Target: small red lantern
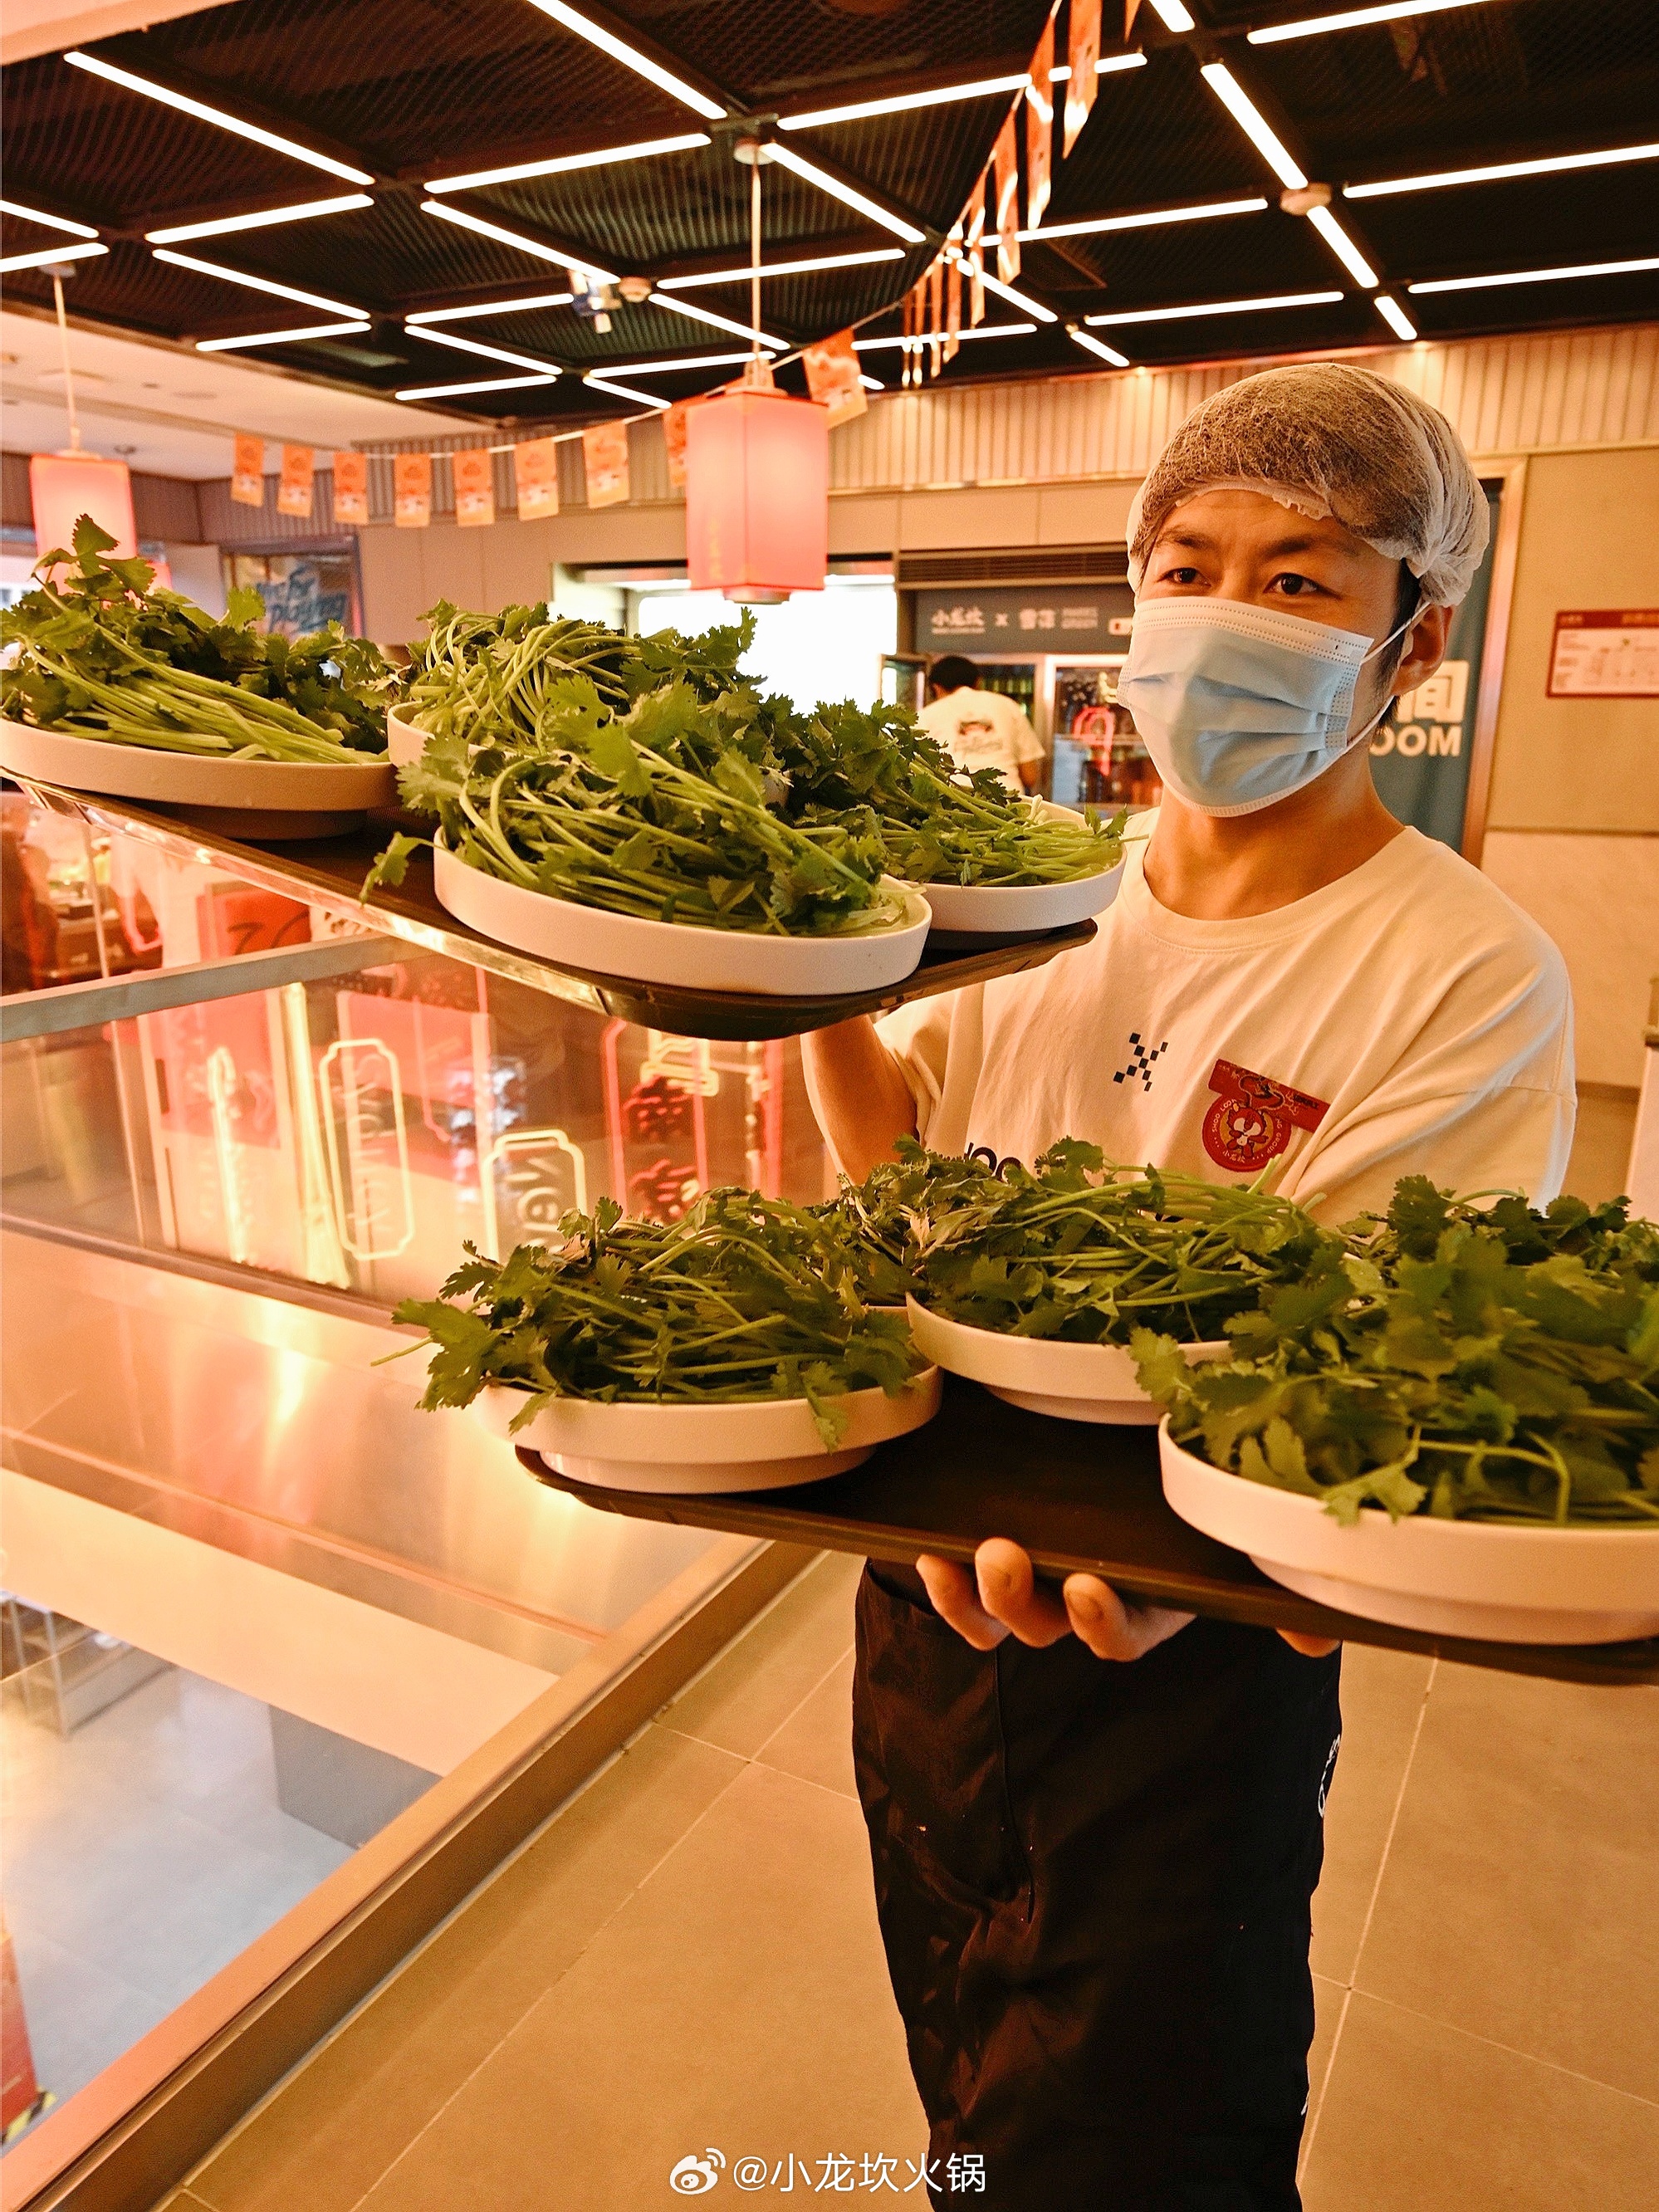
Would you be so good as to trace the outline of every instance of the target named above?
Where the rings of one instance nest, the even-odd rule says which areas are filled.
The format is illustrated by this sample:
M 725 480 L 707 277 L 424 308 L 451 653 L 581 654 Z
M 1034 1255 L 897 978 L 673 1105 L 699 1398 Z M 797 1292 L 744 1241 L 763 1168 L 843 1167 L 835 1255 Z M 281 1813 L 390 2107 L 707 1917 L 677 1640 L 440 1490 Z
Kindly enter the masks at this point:
M 777 604 L 796 590 L 823 590 L 828 568 L 829 410 L 821 404 L 750 386 L 732 390 L 690 407 L 686 420 L 687 567 L 691 589 L 720 589 L 730 600 Z
M 113 558 L 136 557 L 137 546 L 130 472 L 125 461 L 77 452 L 30 456 L 31 502 L 38 555 L 71 545 L 76 520 L 86 514 L 114 539 Z

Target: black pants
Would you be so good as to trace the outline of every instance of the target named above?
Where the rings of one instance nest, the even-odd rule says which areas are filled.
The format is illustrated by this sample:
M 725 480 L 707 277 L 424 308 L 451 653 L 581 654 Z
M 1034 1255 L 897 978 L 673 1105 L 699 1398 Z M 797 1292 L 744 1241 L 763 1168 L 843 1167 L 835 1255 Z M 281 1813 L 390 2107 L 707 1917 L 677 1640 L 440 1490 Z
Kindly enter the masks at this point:
M 986 2186 L 973 2200 L 1001 2212 L 1293 2212 L 1313 2018 L 1309 1906 L 1322 1863 L 1323 1804 L 1340 1740 L 1339 1656 L 1311 1662 L 1270 1632 L 1200 1620 L 1134 1663 L 1101 1662 L 1073 1638 L 1034 1651 L 1009 1638 L 993 1653 L 976 1653 L 934 1615 L 914 1573 L 867 1569 L 858 1596 L 854 1744 L 887 1960 L 939 2168 L 936 2205 L 966 2205 L 968 2166 L 948 2185 L 951 2154 L 982 2159 Z

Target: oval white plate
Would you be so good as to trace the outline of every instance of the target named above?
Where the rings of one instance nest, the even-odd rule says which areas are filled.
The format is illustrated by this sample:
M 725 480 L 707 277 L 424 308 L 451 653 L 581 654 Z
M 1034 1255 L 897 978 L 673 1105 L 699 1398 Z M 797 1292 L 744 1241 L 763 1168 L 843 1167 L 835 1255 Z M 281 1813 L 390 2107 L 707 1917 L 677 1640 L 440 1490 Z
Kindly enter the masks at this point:
M 426 741 L 427 733 L 412 722 L 404 720 L 395 710 L 389 710 L 387 719 L 388 752 L 394 768 L 411 764 L 420 758 Z
M 926 899 L 902 886 L 907 917 L 898 924 L 853 937 L 783 937 L 652 921 L 614 914 L 512 884 L 458 860 L 440 840 L 434 852 L 434 890 L 447 909 L 481 933 L 542 957 L 594 973 L 690 988 L 777 996 L 811 996 L 882 988 L 910 975 L 921 957 L 931 920 Z
M 1159 1410 L 1138 1383 L 1133 1356 L 1119 1346 L 1022 1337 L 963 1324 L 928 1310 L 912 1297 L 906 1299 L 913 1340 L 924 1356 L 946 1370 L 981 1383 L 997 1395 L 1025 1409 L 1062 1419 L 1097 1423 L 1151 1425 L 1159 1419 Z M 1224 1340 L 1190 1343 L 1181 1347 L 1190 1363 L 1225 1358 L 1232 1347 Z
M 850 1393 L 836 1401 L 849 1417 L 841 1443 L 833 1451 L 823 1444 L 805 1399 L 773 1399 L 725 1404 L 609 1404 L 573 1398 L 554 1401 L 514 1436 L 507 1431 L 526 1394 L 509 1386 L 488 1385 L 470 1409 L 492 1434 L 540 1454 L 548 1466 L 575 1480 L 599 1486 L 675 1494 L 718 1493 L 787 1486 L 818 1480 L 861 1463 L 880 1443 L 921 1427 L 938 1411 L 943 1382 L 937 1367 L 918 1374 L 896 1398 L 875 1387 Z
M 396 801 L 395 770 L 388 760 L 349 764 L 218 760 L 33 727 L 9 719 L 0 720 L 0 769 L 76 790 L 167 804 L 254 812 L 354 813 Z
M 935 931 L 956 935 L 1014 935 L 1067 927 L 1104 910 L 1115 901 L 1121 879 L 1122 862 L 1115 868 L 1073 881 L 1053 884 L 1010 887 L 964 886 L 938 882 L 918 885 L 932 909 Z M 1034 800 L 1033 809 L 1045 819 L 1082 823 L 1080 813 L 1048 801 Z
M 1174 1511 L 1204 1533 L 1248 1554 L 1262 1572 L 1299 1594 L 1346 1613 L 1425 1631 L 1491 1640 L 1570 1644 L 1623 1641 L 1659 1634 L 1659 1527 L 1516 1527 L 1415 1515 L 1394 1522 L 1382 1510 L 1363 1509 L 1355 1527 L 1344 1527 L 1318 1501 L 1221 1471 L 1172 1441 L 1164 1425 L 1159 1437 L 1164 1493 Z

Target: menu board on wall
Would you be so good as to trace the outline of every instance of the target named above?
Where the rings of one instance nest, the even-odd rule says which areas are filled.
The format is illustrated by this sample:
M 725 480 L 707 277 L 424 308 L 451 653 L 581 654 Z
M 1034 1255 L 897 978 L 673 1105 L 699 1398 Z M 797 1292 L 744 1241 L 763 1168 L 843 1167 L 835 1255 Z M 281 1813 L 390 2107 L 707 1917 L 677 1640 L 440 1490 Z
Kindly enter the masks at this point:
M 1614 610 L 1559 611 L 1556 616 L 1547 696 L 1557 698 L 1641 699 L 1659 697 L 1659 609 Z
M 1050 586 L 920 590 L 916 592 L 915 636 L 918 649 L 933 654 L 953 652 L 983 659 L 1016 659 L 1054 653 L 1122 653 L 1126 648 L 1134 604 L 1127 583 L 1067 583 Z
M 1434 676 L 1397 700 L 1370 744 L 1374 778 L 1380 797 L 1396 818 L 1461 851 L 1468 796 L 1474 725 L 1502 489 L 1500 482 L 1485 483 L 1492 521 L 1487 548 L 1468 595 L 1453 614 L 1445 659 Z

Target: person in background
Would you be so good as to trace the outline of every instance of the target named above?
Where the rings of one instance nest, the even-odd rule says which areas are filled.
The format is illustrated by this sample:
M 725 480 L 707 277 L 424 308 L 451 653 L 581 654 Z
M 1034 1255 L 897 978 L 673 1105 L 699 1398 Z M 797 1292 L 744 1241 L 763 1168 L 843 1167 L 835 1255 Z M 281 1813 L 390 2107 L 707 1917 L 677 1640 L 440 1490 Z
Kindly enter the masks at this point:
M 1357 366 L 1326 362 L 1276 368 L 1224 388 L 1188 416 L 1143 484 L 1128 521 L 1135 622 L 1118 690 L 1164 785 L 1161 805 L 1134 821 L 1121 889 L 1091 944 L 1033 969 L 814 1033 L 802 1042 L 815 1111 L 842 1168 L 860 1176 L 909 1133 L 938 1150 L 1031 1160 L 1063 1136 L 1237 1187 L 1263 1174 L 1331 1224 L 1387 1205 L 1399 1176 L 1419 1173 L 1466 1193 L 1515 1188 L 1541 1205 L 1561 1188 L 1575 1118 L 1571 1002 L 1561 956 L 1534 923 L 1458 854 L 1394 819 L 1373 788 L 1368 742 L 1394 698 L 1432 674 L 1488 539 L 1486 499 L 1451 425 L 1409 390 Z M 914 1569 L 868 1565 L 857 1603 L 853 1746 L 890 1971 L 940 2172 L 953 2153 L 984 2159 L 986 2212 L 1294 2212 L 1314 2018 L 1308 1947 L 1326 1798 L 1341 1738 L 1335 1646 L 1129 1600 L 1086 1572 L 1045 1584 L 1018 1544 L 992 1536 L 968 1567 L 924 1555 Z
M 959 768 L 969 771 L 994 768 L 1014 793 L 1036 793 L 1040 787 L 1043 751 L 1029 719 L 1013 700 L 1005 695 L 978 688 L 978 670 L 963 656 L 948 655 L 933 663 L 928 676 L 928 700 L 918 716 L 921 726 L 952 755 Z

